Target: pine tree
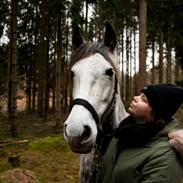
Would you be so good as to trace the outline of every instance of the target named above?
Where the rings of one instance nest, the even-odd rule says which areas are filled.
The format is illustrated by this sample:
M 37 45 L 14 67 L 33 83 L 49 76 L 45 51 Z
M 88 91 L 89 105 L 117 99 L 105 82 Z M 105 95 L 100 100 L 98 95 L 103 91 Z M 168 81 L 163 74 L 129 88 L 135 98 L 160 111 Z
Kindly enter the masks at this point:
M 146 70 L 146 30 L 147 8 L 147 1 L 145 0 L 140 0 L 139 5 L 139 70 L 138 87 L 138 94 L 142 88 L 146 85 L 146 75 L 147 77 Z
M 8 97 L 8 109 L 9 121 L 11 125 L 11 133 L 12 137 L 16 137 L 17 135 L 17 125 L 16 121 L 17 113 L 17 20 L 18 4 L 18 0 L 12 0 L 11 3 L 11 11 L 10 36 L 9 58 L 9 72 Z

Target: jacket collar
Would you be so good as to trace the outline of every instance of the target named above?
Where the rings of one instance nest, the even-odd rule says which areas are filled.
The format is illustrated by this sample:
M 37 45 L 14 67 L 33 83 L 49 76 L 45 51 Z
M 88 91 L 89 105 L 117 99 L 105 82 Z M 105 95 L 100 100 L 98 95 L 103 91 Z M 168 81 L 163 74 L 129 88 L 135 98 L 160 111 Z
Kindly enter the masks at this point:
M 171 121 L 165 125 L 165 126 L 160 132 L 159 131 L 157 135 L 160 136 L 167 136 L 170 131 L 180 129 L 181 127 L 181 125 L 179 121 L 174 117 L 173 117 Z

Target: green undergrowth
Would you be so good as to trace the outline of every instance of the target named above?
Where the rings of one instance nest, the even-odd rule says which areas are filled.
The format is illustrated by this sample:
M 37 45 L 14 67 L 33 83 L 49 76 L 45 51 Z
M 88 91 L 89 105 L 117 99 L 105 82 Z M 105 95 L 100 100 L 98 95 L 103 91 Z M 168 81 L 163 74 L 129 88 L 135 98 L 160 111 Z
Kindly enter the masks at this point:
M 47 136 L 48 137 L 30 138 L 28 143 L 21 143 L 19 144 L 13 143 L 21 141 L 21 139 L 16 139 L 10 140 L 9 138 L 10 143 L 0 148 L 0 172 L 11 169 L 18 167 L 13 167 L 12 164 L 8 161 L 9 157 L 19 157 L 19 163 L 18 168 L 30 170 L 34 172 L 40 181 L 42 183 L 78 183 L 78 155 L 73 153 L 69 148 L 64 139 L 62 134 L 59 135 Z
M 68 147 L 64 140 L 63 135 L 59 135 L 61 136 L 50 136 L 42 138 L 36 139 L 30 143 L 29 144 L 29 150 L 35 151 L 48 152 L 53 149 L 61 150 L 63 152 L 68 152 Z

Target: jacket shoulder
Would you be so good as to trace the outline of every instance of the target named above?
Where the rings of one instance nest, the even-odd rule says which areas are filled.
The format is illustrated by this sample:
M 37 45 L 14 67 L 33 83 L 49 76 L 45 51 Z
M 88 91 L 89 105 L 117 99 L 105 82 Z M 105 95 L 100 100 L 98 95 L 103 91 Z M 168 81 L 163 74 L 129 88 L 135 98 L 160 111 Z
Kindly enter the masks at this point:
M 170 146 L 167 141 L 162 141 L 157 143 L 153 146 L 151 154 L 148 158 L 146 162 L 143 167 L 142 174 L 142 183 L 146 183 L 147 182 L 151 179 L 152 182 L 167 182 L 165 183 L 174 182 L 181 182 L 183 169 L 180 161 L 176 153 Z

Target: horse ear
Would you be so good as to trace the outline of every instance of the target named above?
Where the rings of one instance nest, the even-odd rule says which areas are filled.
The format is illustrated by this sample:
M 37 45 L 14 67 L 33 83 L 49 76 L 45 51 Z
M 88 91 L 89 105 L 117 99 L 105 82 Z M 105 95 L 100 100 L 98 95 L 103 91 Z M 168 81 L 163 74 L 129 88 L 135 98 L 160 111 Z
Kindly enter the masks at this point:
M 104 41 L 104 45 L 108 47 L 108 49 L 109 47 L 111 51 L 115 51 L 114 50 L 116 46 L 116 33 L 114 29 L 110 23 L 106 22 L 105 30 Z
M 79 47 L 83 42 L 83 41 L 80 29 L 77 24 L 76 26 L 75 24 L 73 32 L 72 41 L 73 49 L 75 49 Z

